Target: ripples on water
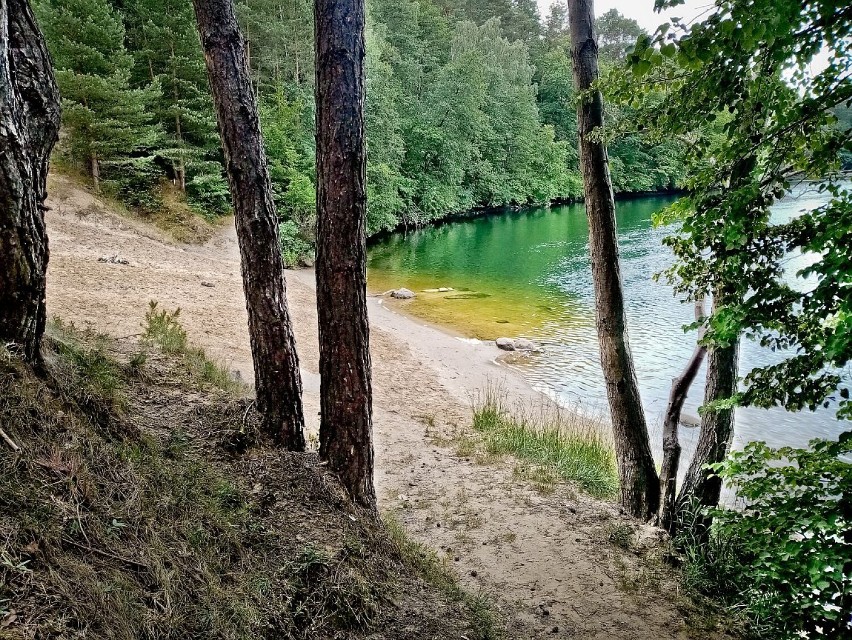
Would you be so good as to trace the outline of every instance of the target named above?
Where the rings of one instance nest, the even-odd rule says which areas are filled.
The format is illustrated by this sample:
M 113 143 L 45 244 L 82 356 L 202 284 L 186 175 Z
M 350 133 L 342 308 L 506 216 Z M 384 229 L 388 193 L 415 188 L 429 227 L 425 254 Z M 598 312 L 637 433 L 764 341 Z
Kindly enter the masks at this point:
M 588 258 L 588 232 L 584 208 L 576 205 L 473 219 L 394 236 L 374 246 L 370 252 L 370 280 L 418 289 L 441 285 L 470 290 L 484 297 L 464 302 L 446 296 L 427 300 L 409 310 L 486 338 L 498 337 L 508 326 L 545 346 L 544 352 L 518 366 L 535 386 L 565 404 L 595 414 L 605 411 L 605 389 L 600 368 L 594 319 L 594 295 Z M 682 327 L 693 321 L 693 305 L 679 303 L 666 283 L 654 281 L 653 276 L 671 264 L 673 257 L 661 240 L 671 230 L 651 227 L 651 215 L 673 199 L 646 198 L 618 202 L 619 239 L 631 346 L 633 350 L 642 398 L 657 443 L 672 378 L 678 374 L 694 348 L 695 333 L 684 334 Z M 738 441 L 763 440 L 774 446 L 806 444 L 812 437 L 835 437 L 843 430 L 832 408 L 792 414 L 782 410 L 738 409 L 736 432 Z M 777 222 L 825 202 L 821 194 L 802 189 L 773 208 L 773 217 Z M 746 339 L 741 348 L 741 371 L 777 360 L 779 356 Z M 683 411 L 696 415 L 702 393 L 704 372 L 702 368 Z M 791 275 L 807 264 L 807 256 L 793 256 L 786 267 Z M 683 429 L 686 447 L 698 430 Z

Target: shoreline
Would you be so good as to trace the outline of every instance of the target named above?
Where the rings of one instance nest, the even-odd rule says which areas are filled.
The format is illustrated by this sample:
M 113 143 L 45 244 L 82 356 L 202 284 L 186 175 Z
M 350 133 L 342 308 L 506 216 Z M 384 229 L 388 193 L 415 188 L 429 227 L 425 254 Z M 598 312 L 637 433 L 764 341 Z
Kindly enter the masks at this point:
M 468 406 L 475 395 L 491 384 L 497 384 L 515 401 L 550 404 L 554 401 L 544 393 L 534 388 L 519 370 L 500 360 L 505 353 L 497 348 L 493 341 L 485 341 L 463 335 L 455 328 L 426 320 L 414 314 L 409 314 L 397 304 L 387 305 L 384 297 L 368 290 L 368 309 L 371 333 L 374 329 L 387 332 L 400 341 L 438 373 L 441 381 L 456 400 Z M 315 274 L 312 268 L 285 271 L 288 282 L 296 281 L 315 292 Z
M 511 399 L 547 400 L 517 372 L 497 361 L 499 353 L 495 344 L 467 341 L 454 332 L 426 324 L 378 298 L 370 297 L 375 483 L 380 512 L 395 517 L 415 540 L 424 544 L 457 573 L 465 589 L 490 597 L 504 614 L 507 636 L 547 640 L 556 625 L 571 636 L 612 640 L 679 640 L 687 627 L 675 603 L 656 594 L 626 593 L 621 586 L 625 577 L 640 576 L 645 569 L 636 553 L 608 544 L 607 531 L 614 527 L 637 527 L 637 523 L 621 515 L 617 505 L 585 496 L 570 484 L 556 482 L 548 493 L 541 493 L 526 479 L 524 464 L 509 457 L 483 457 L 470 446 L 471 398 L 488 384 L 501 384 Z M 56 177 L 51 184 L 46 219 L 51 245 L 47 298 L 48 311 L 81 328 L 128 338 L 140 335 L 149 300 L 157 300 L 161 309 L 181 309 L 180 321 L 190 340 L 250 383 L 253 370 L 235 229 L 230 223 L 203 246 L 181 245 L 143 222 L 123 217 L 70 181 Z M 287 299 L 296 337 L 303 383 L 303 404 L 309 443 L 315 447 L 320 400 L 316 300 L 312 271 L 287 271 Z M 104 255 L 122 257 L 128 264 L 99 261 Z

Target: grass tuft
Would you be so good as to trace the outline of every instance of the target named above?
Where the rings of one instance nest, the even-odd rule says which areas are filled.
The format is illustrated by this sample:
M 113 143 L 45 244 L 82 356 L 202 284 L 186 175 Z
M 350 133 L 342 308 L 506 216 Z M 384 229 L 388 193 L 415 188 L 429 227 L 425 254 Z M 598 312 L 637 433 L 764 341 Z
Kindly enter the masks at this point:
M 549 477 L 548 471 L 555 473 L 560 479 L 575 483 L 594 497 L 613 498 L 618 492 L 618 478 L 614 448 L 607 434 L 599 425 L 556 407 L 542 407 L 538 410 L 520 406 L 512 410 L 508 405 L 505 395 L 499 387 L 489 385 L 473 402 L 473 428 L 484 436 L 486 450 L 494 455 L 510 454 L 540 467 L 536 473 L 539 483 Z
M 152 300 L 146 313 L 142 340 L 144 344 L 156 346 L 166 354 L 178 357 L 193 384 L 206 384 L 222 390 L 228 393 L 237 395 L 245 393 L 244 385 L 235 379 L 224 365 L 210 359 L 202 348 L 190 344 L 186 331 L 180 323 L 180 307 L 172 312 L 158 309 L 158 303 Z M 145 354 L 139 354 L 138 359 L 142 364 L 145 360 Z

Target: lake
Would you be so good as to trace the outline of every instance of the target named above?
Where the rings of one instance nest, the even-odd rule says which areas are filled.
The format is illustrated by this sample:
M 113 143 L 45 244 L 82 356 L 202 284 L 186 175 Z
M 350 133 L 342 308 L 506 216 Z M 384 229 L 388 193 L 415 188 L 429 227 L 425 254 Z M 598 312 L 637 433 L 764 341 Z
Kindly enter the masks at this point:
M 583 204 L 488 215 L 392 235 L 375 243 L 369 250 L 368 275 L 370 290 L 379 292 L 404 286 L 417 292 L 417 299 L 399 304 L 407 312 L 454 329 L 466 336 L 490 341 L 500 336 L 529 338 L 544 347 L 541 353 L 517 359 L 514 364 L 535 387 L 570 408 L 593 414 L 606 414 L 605 390 L 598 357 L 594 317 L 594 298 L 588 255 L 588 227 Z M 651 215 L 674 200 L 666 197 L 648 197 L 617 202 L 619 236 L 629 331 L 644 406 L 655 443 L 659 441 L 662 421 L 672 378 L 677 376 L 694 348 L 695 333 L 684 333 L 682 327 L 692 321 L 692 306 L 680 303 L 666 283 L 654 281 L 653 275 L 669 266 L 674 258 L 661 241 L 670 229 L 652 227 Z M 813 437 L 835 437 L 844 430 L 831 408 L 793 414 L 780 409 L 737 409 L 736 442 L 763 440 L 774 446 L 786 445 L 803 446 Z M 823 196 L 803 186 L 773 208 L 773 219 L 787 219 L 824 202 Z M 740 374 L 779 357 L 746 340 L 741 349 Z M 703 392 L 703 370 L 688 397 L 684 411 L 696 415 Z M 807 256 L 793 256 L 786 269 L 793 275 L 807 260 Z M 697 429 L 681 429 L 686 447 L 697 437 Z M 450 286 L 450 292 L 423 291 Z

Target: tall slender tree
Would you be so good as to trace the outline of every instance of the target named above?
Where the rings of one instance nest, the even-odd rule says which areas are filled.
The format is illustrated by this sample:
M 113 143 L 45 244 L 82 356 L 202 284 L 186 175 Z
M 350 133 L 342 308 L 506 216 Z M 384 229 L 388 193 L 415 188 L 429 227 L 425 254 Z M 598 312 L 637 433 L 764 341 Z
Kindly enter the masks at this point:
M 263 417 L 264 430 L 291 450 L 303 450 L 305 446 L 300 374 L 295 342 L 287 302 L 282 258 L 279 245 L 277 220 L 259 122 L 256 100 L 251 84 L 245 44 L 236 19 L 232 0 L 193 0 L 218 118 L 235 214 L 254 365 L 258 405 Z
M 60 118 L 59 95 L 44 39 L 27 0 L 0 0 L 0 343 L 15 345 L 26 359 L 36 364 L 40 362 L 40 343 L 46 323 L 46 271 L 49 252 L 44 216 L 49 156 L 58 137 Z
M 596 321 L 602 364 L 611 416 L 621 484 L 621 502 L 625 509 L 635 516 L 648 520 L 657 510 L 659 501 L 659 479 L 655 468 L 632 355 L 629 344 L 616 229 L 615 206 L 606 147 L 600 136 L 604 123 L 604 111 L 602 95 L 595 85 L 598 78 L 598 49 L 594 28 L 594 0 L 568 0 L 573 74 L 576 87 L 581 96 L 578 107 L 578 129 L 581 171 L 585 187 L 585 195 L 590 234 L 590 250 L 596 301 Z
M 125 31 L 121 16 L 107 0 L 37 0 L 34 7 L 45 34 L 63 101 L 63 126 L 70 156 L 84 167 L 92 180 L 95 190 L 99 191 L 102 174 L 113 168 L 112 175 L 121 174 L 133 165 L 151 167 L 150 151 L 158 145 L 161 131 L 151 124 L 151 117 L 145 106 L 160 99 L 159 89 L 150 85 L 132 90 L 129 81 L 133 61 L 125 46 Z
M 317 290 L 320 354 L 321 396 L 320 455 L 339 476 L 354 500 L 366 506 L 374 506 L 371 371 L 366 294 L 366 160 L 364 109 L 365 101 L 365 0 L 315 0 L 315 61 L 317 125 L 317 203 L 318 207 Z

